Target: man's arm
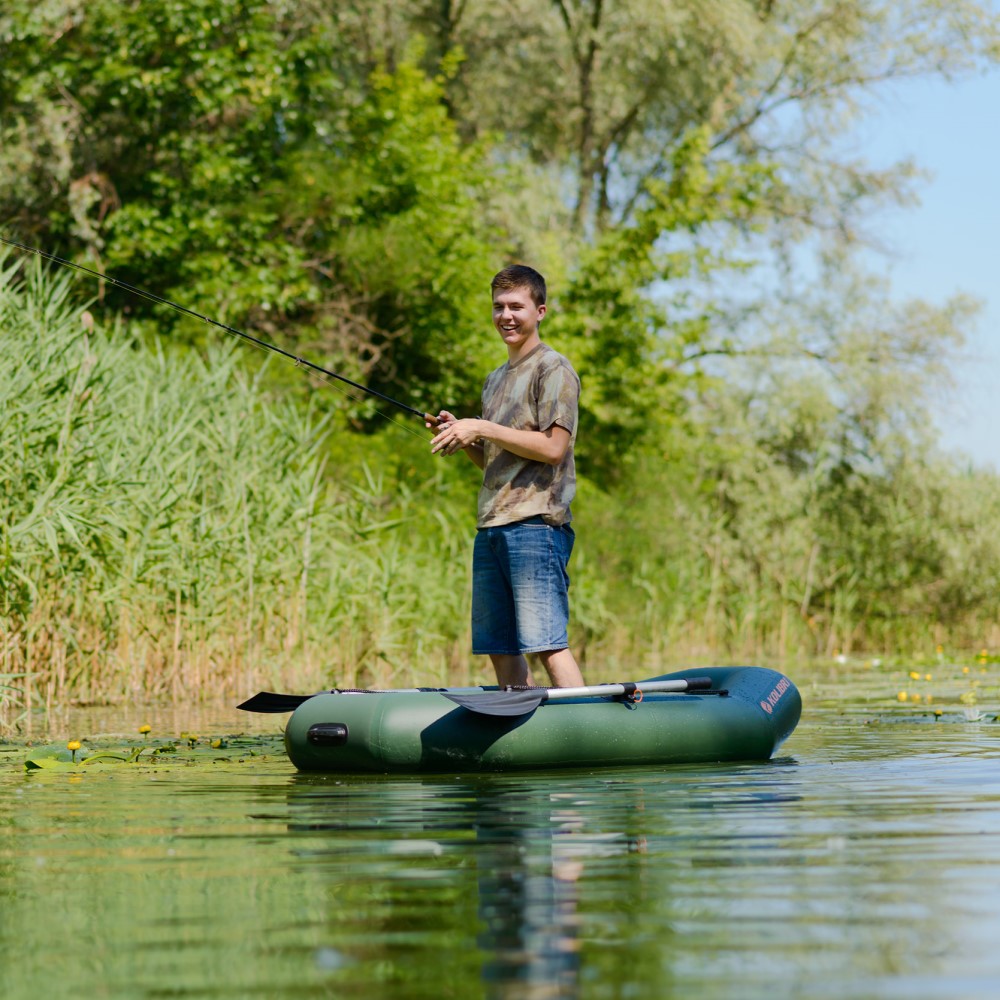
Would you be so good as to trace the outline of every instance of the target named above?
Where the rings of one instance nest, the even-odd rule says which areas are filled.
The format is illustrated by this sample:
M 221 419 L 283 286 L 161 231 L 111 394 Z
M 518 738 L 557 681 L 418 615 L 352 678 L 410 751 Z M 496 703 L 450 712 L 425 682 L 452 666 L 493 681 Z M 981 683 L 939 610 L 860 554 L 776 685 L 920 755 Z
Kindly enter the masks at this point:
M 463 449 L 480 468 L 484 468 L 483 440 L 490 440 L 506 450 L 520 457 L 552 465 L 560 464 L 567 452 L 572 438 L 570 432 L 557 424 L 544 431 L 519 430 L 479 418 L 452 420 L 445 423 L 432 442 L 432 453 L 451 454 Z

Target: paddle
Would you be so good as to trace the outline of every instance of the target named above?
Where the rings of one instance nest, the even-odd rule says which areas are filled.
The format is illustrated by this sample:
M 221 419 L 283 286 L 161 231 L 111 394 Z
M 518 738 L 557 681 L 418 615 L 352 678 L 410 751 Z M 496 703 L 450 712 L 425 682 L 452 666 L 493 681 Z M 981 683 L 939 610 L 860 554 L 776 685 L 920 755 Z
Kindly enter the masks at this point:
M 641 701 L 644 692 L 671 692 L 708 691 L 713 684 L 710 677 L 696 677 L 687 679 L 607 684 L 569 688 L 533 688 L 484 690 L 479 688 L 461 689 L 402 689 L 395 691 L 358 691 L 350 693 L 376 694 L 385 693 L 440 693 L 458 705 L 479 714 L 498 716 L 516 716 L 531 713 L 543 702 L 576 698 L 599 697 L 624 697 L 634 701 Z M 237 709 L 259 713 L 282 713 L 292 711 L 315 695 L 297 695 L 260 692 L 239 705 Z M 325 693 L 348 693 L 334 690 Z M 721 690 L 712 694 L 725 694 Z
M 261 691 L 237 706 L 239 710 L 264 714 L 275 714 L 294 711 L 297 707 L 315 695 L 296 695 Z M 318 694 L 335 692 L 325 691 Z
M 411 688 L 407 689 L 383 690 L 339 689 L 327 690 L 308 695 L 283 694 L 263 691 L 256 694 L 236 707 L 240 710 L 264 714 L 275 714 L 293 711 L 306 701 L 320 694 L 356 693 L 367 694 L 439 692 L 444 689 L 424 688 Z

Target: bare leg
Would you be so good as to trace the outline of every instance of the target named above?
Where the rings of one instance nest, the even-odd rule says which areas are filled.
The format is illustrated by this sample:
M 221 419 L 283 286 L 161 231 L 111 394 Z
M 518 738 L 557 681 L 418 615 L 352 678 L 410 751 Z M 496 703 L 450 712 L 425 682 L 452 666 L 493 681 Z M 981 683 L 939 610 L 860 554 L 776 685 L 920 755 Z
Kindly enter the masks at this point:
M 522 655 L 490 654 L 490 658 L 496 673 L 498 684 L 502 687 L 507 685 L 516 686 L 535 686 L 526 658 Z
M 541 652 L 538 656 L 546 670 L 553 686 L 558 687 L 575 687 L 584 686 L 584 680 L 579 667 L 571 651 L 567 647 L 566 649 Z

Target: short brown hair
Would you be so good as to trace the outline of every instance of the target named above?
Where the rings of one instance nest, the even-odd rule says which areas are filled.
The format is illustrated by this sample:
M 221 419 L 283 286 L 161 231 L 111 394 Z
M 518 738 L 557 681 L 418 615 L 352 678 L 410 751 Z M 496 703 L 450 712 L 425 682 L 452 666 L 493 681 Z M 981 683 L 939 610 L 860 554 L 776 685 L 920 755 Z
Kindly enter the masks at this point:
M 546 285 L 544 277 L 538 272 L 529 266 L 518 264 L 506 266 L 493 277 L 491 284 L 491 294 L 498 290 L 507 291 L 517 288 L 528 288 L 536 307 L 546 303 Z

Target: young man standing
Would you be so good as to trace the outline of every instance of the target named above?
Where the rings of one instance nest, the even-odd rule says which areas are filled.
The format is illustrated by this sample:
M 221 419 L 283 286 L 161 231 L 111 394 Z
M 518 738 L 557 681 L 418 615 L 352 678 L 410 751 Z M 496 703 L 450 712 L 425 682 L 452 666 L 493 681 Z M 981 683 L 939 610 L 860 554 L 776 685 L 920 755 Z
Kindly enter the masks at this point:
M 458 419 L 446 410 L 440 413 L 431 452 L 448 456 L 462 449 L 484 473 L 478 504 L 477 532 L 473 560 L 473 653 L 490 655 L 500 685 L 533 685 L 525 654 L 537 654 L 554 686 L 582 686 L 582 675 L 568 644 L 568 563 L 574 539 L 569 506 L 575 494 L 574 440 L 576 435 L 580 381 L 568 360 L 540 341 L 539 325 L 546 312 L 545 279 L 532 268 L 516 264 L 500 271 L 492 280 L 493 324 L 507 347 L 508 361 L 487 377 L 482 393 L 482 418 Z

